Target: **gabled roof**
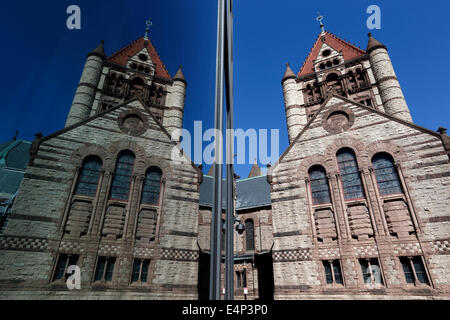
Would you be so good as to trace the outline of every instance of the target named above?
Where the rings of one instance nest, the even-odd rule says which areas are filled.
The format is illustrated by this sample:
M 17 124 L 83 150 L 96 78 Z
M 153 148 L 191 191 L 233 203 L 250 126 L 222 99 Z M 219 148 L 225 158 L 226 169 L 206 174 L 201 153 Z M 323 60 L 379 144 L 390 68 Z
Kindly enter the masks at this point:
M 267 177 L 263 175 L 260 176 L 236 181 L 236 191 L 237 193 L 236 210 L 242 210 L 263 207 L 271 205 L 270 186 L 267 181 Z M 213 191 L 213 177 L 211 176 L 205 175 L 202 183 L 200 186 L 200 197 L 199 204 L 208 207 L 212 207 Z M 225 209 L 226 205 L 226 181 L 223 179 L 222 186 L 222 208 Z
M 316 60 L 323 43 L 325 43 L 332 48 L 337 51 L 342 51 L 344 60 L 345 61 L 358 57 L 362 56 L 367 53 L 363 50 L 353 45 L 348 42 L 343 40 L 337 36 L 325 30 L 324 34 L 319 34 L 314 45 L 311 50 L 300 71 L 298 77 L 314 72 L 314 60 Z
M 29 158 L 29 150 L 31 146 L 31 143 L 26 141 L 20 140 L 16 140 L 18 141 L 13 141 L 5 143 L 0 144 L 0 164 L 10 169 L 21 170 L 25 170 L 28 164 Z
M 135 56 L 139 52 L 143 49 L 147 48 L 148 53 L 153 63 L 156 67 L 155 75 L 160 78 L 171 79 L 170 75 L 149 38 L 147 42 L 143 36 L 131 43 L 127 46 L 107 58 L 107 60 L 117 64 L 125 66 L 127 64 L 129 57 Z
M 372 108 L 340 95 L 334 93 L 329 95 L 314 115 L 286 149 L 277 161 L 274 166 L 270 168 L 267 175 L 270 176 L 270 175 L 293 147 L 300 139 L 303 135 L 309 128 L 311 125 L 327 106 L 329 102 L 332 98 L 337 98 L 345 102 L 353 104 L 372 113 L 374 113 L 389 119 L 390 120 L 397 122 L 423 132 L 439 138 L 442 136 L 439 133 L 418 125 L 411 122 L 407 121 L 401 119 L 390 115 L 386 113 Z

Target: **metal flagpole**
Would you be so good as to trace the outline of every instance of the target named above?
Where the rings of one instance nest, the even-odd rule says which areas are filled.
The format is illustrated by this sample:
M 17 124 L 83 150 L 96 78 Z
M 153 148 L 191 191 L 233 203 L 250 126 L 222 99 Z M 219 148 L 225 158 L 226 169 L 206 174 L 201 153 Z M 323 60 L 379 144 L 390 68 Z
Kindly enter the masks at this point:
M 213 203 L 211 225 L 211 249 L 210 272 L 210 300 L 220 300 L 221 274 L 221 235 L 222 221 L 221 217 L 222 213 L 222 184 L 223 140 L 223 119 L 224 77 L 224 57 L 223 53 L 224 43 L 224 33 L 225 15 L 224 0 L 218 0 L 218 19 L 217 42 L 216 71 L 216 83 L 215 92 L 216 96 L 215 103 L 215 124 L 216 134 L 221 136 L 215 138 L 215 154 L 213 192 Z
M 225 300 L 234 300 L 234 227 L 234 186 L 233 188 L 234 174 L 233 162 L 234 149 L 233 140 L 234 136 L 232 132 L 233 126 L 233 25 L 232 0 L 226 0 L 226 10 L 225 47 L 225 83 L 226 87 L 227 115 L 227 130 L 226 153 L 227 166 L 226 179 L 227 183 L 226 192 L 227 197 L 226 208 L 226 245 L 225 268 L 225 279 L 226 287 Z

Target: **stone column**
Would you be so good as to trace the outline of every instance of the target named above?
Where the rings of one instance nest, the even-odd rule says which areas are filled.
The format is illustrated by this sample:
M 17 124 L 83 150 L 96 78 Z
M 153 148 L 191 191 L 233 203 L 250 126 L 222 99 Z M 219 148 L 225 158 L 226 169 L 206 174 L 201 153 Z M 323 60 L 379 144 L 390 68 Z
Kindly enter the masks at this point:
M 99 82 L 102 74 L 103 66 L 103 62 L 105 58 L 103 46 L 103 41 L 93 52 L 89 53 L 75 96 L 66 122 L 65 127 L 68 127 L 89 118 Z

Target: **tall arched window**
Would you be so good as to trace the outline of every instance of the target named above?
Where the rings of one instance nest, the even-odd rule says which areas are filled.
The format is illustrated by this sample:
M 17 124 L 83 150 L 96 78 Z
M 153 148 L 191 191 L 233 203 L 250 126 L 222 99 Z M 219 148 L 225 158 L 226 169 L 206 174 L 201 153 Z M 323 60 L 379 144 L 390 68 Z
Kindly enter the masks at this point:
M 311 187 L 312 201 L 314 206 L 315 205 L 329 203 L 331 203 L 330 193 L 328 181 L 325 169 L 321 166 L 317 165 L 312 167 L 309 171 L 309 175 Z
M 252 219 L 247 219 L 245 222 L 246 243 L 246 250 L 248 251 L 255 250 L 254 233 L 254 223 Z
M 339 150 L 337 154 L 337 158 L 339 170 L 341 176 L 344 192 L 345 200 L 355 199 L 364 197 L 364 193 L 361 179 L 358 166 L 356 159 L 355 153 L 350 148 L 344 148 Z
M 156 205 L 159 203 L 159 199 L 161 188 L 162 172 L 159 168 L 155 167 L 150 167 L 146 173 L 142 191 L 141 203 L 145 204 Z
M 387 195 L 392 194 L 403 193 L 403 189 L 396 169 L 394 163 L 393 158 L 389 154 L 385 153 L 377 153 L 372 159 L 372 163 L 376 178 L 378 186 L 379 191 L 381 195 Z
M 115 170 L 111 187 L 110 199 L 121 200 L 126 201 L 128 200 L 131 182 L 135 159 L 135 155 L 130 151 L 126 150 L 119 153 L 116 164 Z
M 94 197 L 96 194 L 97 189 L 101 170 L 102 166 L 102 161 L 99 157 L 95 156 L 89 156 L 84 159 L 82 166 L 79 173 L 77 184 L 75 190 L 75 195 L 80 195 Z

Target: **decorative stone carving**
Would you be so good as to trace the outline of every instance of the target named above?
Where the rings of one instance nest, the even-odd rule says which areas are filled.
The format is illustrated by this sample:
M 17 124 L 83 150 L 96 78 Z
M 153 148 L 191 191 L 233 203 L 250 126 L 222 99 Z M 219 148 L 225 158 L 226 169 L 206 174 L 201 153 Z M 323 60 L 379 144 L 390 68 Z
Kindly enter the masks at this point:
M 340 106 L 336 106 L 331 108 L 324 114 L 322 121 L 322 125 L 324 129 L 331 133 L 341 133 L 348 130 L 353 124 L 355 120 L 355 117 L 353 113 L 350 109 Z
M 118 118 L 118 125 L 121 130 L 126 134 L 133 136 L 139 136 L 146 132 L 148 128 L 148 121 L 146 117 L 142 113 L 137 110 L 128 110 L 130 111 L 125 111 L 120 114 Z
M 364 204 L 353 205 L 348 207 L 347 211 L 348 215 L 348 222 L 350 227 L 351 233 L 353 238 L 360 240 L 361 239 L 366 239 L 373 236 L 374 234 L 368 209 Z
M 87 234 L 92 213 L 93 209 L 93 205 L 92 205 L 91 201 L 75 200 L 72 204 L 70 209 L 67 223 L 65 229 L 65 233 L 73 236 L 78 237 L 83 236 Z
M 333 212 L 329 207 L 325 209 L 317 209 L 314 214 L 315 219 L 315 223 L 317 235 L 318 240 L 324 242 L 329 242 L 333 241 L 337 239 L 337 235 L 335 222 Z
M 156 210 L 152 209 L 143 208 L 139 214 L 136 233 L 136 240 L 148 243 L 154 241 L 156 236 L 156 232 L 157 220 L 158 214 Z
M 113 239 L 118 239 L 122 237 L 125 222 L 126 212 L 126 206 L 119 204 L 111 204 L 107 209 L 105 217 L 104 226 L 103 225 L 102 235 L 108 238 Z
M 403 199 L 397 199 L 393 200 L 389 200 L 384 202 L 383 207 L 385 214 L 386 220 L 389 230 L 390 234 L 399 238 L 406 237 L 415 232 L 414 227 L 410 215 L 409 209 L 406 203 Z

